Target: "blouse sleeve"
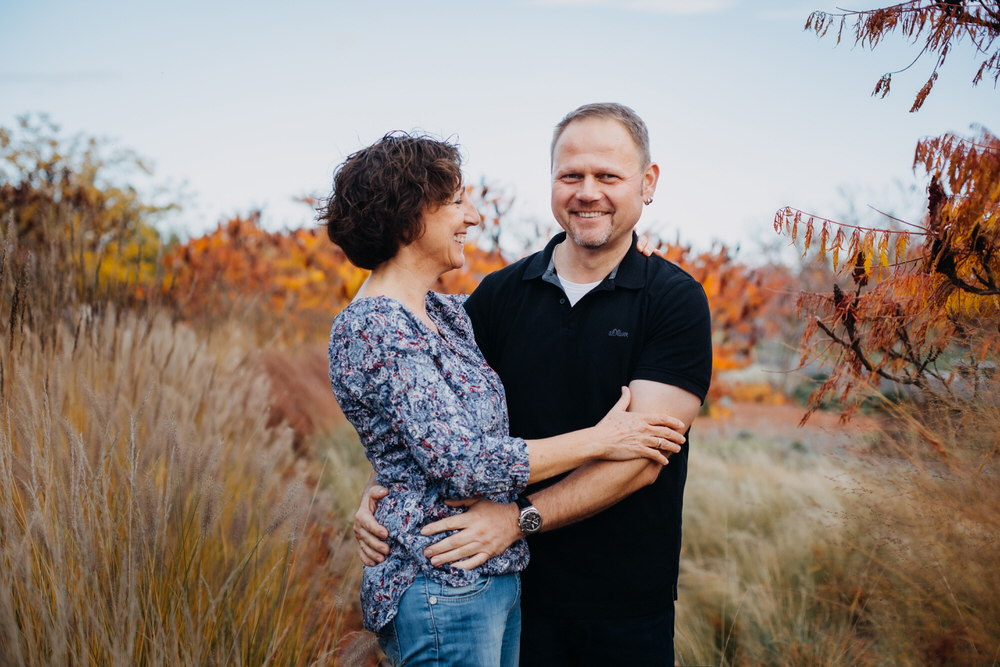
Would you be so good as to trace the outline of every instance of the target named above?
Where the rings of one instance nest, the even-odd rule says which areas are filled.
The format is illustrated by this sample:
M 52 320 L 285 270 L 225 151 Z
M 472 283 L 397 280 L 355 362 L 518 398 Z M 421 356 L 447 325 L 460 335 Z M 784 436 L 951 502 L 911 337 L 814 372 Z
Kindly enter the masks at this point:
M 447 495 L 456 498 L 495 495 L 522 491 L 526 485 L 529 473 L 527 444 L 520 438 L 485 435 L 483 424 L 494 423 L 498 417 L 493 411 L 474 407 L 492 405 L 491 401 L 469 400 L 456 392 L 490 391 L 481 387 L 448 381 L 424 341 L 407 340 L 397 331 L 367 326 L 348 334 L 340 343 L 338 370 L 340 389 L 375 413 L 385 426 L 404 443 L 426 476 L 439 482 Z

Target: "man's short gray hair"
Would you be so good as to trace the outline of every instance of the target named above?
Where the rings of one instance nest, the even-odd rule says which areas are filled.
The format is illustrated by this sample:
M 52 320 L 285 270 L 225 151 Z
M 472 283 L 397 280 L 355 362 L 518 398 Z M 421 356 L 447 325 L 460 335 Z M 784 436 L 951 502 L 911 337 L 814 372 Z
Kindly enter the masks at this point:
M 550 164 L 554 157 L 554 151 L 556 144 L 564 131 L 572 122 L 588 118 L 600 118 L 614 120 L 622 124 L 630 134 L 637 148 L 643 169 L 652 164 L 647 126 L 634 110 L 624 105 L 617 103 L 593 103 L 581 106 L 565 116 L 555 127 L 550 148 Z

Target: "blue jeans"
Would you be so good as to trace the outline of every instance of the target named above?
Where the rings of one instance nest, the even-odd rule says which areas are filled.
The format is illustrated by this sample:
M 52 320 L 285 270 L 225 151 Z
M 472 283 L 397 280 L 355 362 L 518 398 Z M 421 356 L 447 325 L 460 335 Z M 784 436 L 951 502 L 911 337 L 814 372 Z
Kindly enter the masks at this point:
M 517 667 L 519 656 L 520 626 L 520 580 L 517 574 L 495 576 L 482 575 L 469 586 L 451 587 L 434 582 L 420 574 L 401 599 L 397 614 L 392 621 L 379 632 L 379 644 L 393 665 L 411 667 L 425 666 L 442 667 Z

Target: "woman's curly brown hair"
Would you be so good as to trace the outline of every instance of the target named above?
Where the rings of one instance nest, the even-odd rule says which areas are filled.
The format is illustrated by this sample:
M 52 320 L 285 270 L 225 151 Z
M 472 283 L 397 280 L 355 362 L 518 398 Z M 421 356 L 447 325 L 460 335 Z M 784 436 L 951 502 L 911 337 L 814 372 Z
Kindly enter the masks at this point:
M 325 224 L 329 238 L 341 248 L 352 263 L 360 268 L 371 269 L 395 256 L 399 249 L 420 237 L 424 231 L 421 215 L 425 208 L 446 204 L 462 184 L 460 152 L 456 146 L 424 135 L 414 135 L 399 131 L 389 133 L 372 145 L 350 155 L 334 174 L 333 189 L 317 219 Z

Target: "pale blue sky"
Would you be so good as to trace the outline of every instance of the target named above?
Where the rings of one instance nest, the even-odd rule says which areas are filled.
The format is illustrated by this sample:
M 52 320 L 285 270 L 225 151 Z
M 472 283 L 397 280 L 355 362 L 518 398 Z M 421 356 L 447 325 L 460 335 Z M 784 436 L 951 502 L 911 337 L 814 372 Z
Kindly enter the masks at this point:
M 422 129 L 458 139 L 467 154 L 466 173 L 470 182 L 484 178 L 515 193 L 518 201 L 509 218 L 550 224 L 548 150 L 552 126 L 569 110 L 591 101 L 620 101 L 633 107 L 647 122 L 662 176 L 655 201 L 646 211 L 639 227 L 707 249 L 713 239 L 750 246 L 755 238 L 771 239 L 773 213 L 785 204 L 836 217 L 846 209 L 841 189 L 856 192 L 856 202 L 901 211 L 894 183 L 925 185 L 910 169 L 917 139 L 951 130 L 966 133 L 975 121 L 999 131 L 1000 92 L 990 83 L 970 86 L 977 63 L 968 47 L 953 51 L 929 100 L 917 115 L 906 112 L 934 63 L 927 58 L 893 80 L 893 93 L 884 100 L 869 96 L 881 73 L 907 66 L 918 50 L 893 37 L 872 52 L 802 32 L 806 17 L 814 9 L 834 11 L 837 3 L 819 0 L 589 0 L 274 2 L 0 0 L 0 124 L 9 127 L 25 112 L 46 112 L 67 131 L 103 136 L 152 160 L 158 182 L 186 183 L 193 196 L 168 226 L 192 234 L 204 233 L 225 216 L 262 207 L 268 228 L 311 224 L 311 211 L 291 198 L 307 193 L 326 194 L 333 169 L 346 155 L 393 129 Z

